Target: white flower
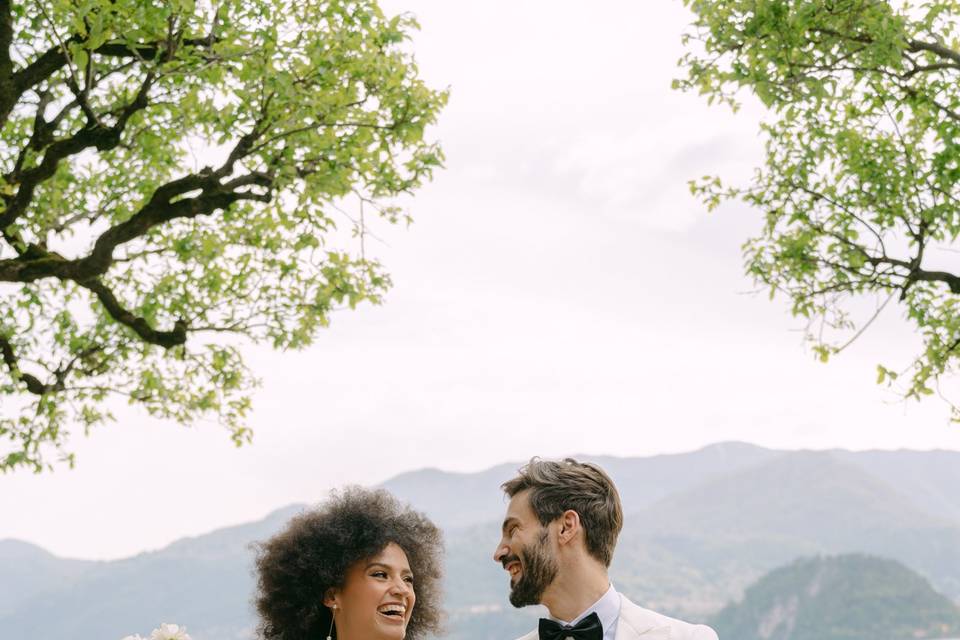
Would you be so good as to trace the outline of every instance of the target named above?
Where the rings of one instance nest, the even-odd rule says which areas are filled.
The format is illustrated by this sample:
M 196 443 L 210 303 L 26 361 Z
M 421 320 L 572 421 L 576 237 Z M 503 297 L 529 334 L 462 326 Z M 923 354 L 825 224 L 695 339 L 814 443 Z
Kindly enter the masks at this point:
M 124 640 L 145 640 L 138 634 L 134 635 L 129 635 L 121 639 Z
M 186 628 L 176 624 L 164 623 L 157 629 L 151 633 L 150 640 L 191 640 L 190 636 L 186 633 Z

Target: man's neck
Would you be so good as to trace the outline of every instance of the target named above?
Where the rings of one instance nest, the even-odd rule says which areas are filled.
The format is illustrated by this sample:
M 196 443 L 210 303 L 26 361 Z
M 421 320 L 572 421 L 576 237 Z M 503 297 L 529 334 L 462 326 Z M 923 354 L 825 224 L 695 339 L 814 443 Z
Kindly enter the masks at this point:
M 551 616 L 559 620 L 570 622 L 579 616 L 600 599 L 610 587 L 609 579 L 606 569 L 598 564 L 579 564 L 564 568 L 544 592 L 540 602 L 548 608 Z

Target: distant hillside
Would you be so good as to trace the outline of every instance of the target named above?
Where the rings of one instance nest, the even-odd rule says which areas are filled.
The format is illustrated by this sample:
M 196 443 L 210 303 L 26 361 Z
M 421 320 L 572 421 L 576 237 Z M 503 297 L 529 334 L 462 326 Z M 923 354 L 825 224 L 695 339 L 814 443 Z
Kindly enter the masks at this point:
M 725 608 L 711 622 L 721 638 L 740 640 L 907 640 L 960 637 L 960 609 L 945 597 L 935 591 L 925 579 L 896 561 L 861 555 L 845 555 L 798 560 L 788 566 L 774 570 L 747 589 L 744 599 Z
M 182 539 L 160 551 L 142 554 L 125 560 L 92 564 L 68 586 L 56 581 L 46 585 L 46 589 L 22 601 L 13 613 L 0 617 L 0 638 L 7 640 L 117 640 L 135 632 L 145 635 L 162 622 L 178 622 L 186 625 L 195 640 L 251 639 L 254 619 L 250 603 L 253 592 L 251 543 L 267 538 L 278 530 L 301 506 L 295 505 L 277 511 L 258 522 L 218 530 L 207 535 Z M 8 581 L 7 567 L 23 574 L 22 564 L 12 562 L 0 565 L 0 589 L 14 587 L 16 582 Z
M 960 599 L 960 525 L 924 513 L 891 485 L 837 458 L 833 453 L 800 452 L 788 454 L 740 472 L 724 476 L 672 496 L 642 512 L 628 515 L 614 564 L 631 573 L 625 582 L 636 596 L 653 607 L 687 615 L 700 615 L 716 610 L 765 572 L 803 555 L 863 552 L 897 559 L 934 581 L 937 588 L 951 597 Z M 663 583 L 644 578 L 653 570 L 670 578 Z
M 926 452 L 914 451 L 873 451 L 859 452 L 839 451 L 831 452 L 841 461 L 853 464 L 896 487 L 903 495 L 908 496 L 915 505 L 925 512 L 960 522 L 960 471 L 960 452 L 938 450 Z
M 960 451 L 870 451 L 784 452 L 738 442 L 723 442 L 688 453 L 626 458 L 607 456 L 573 455 L 578 459 L 596 462 L 605 468 L 617 484 L 627 511 L 640 511 L 666 497 L 697 486 L 709 479 L 731 474 L 764 464 L 784 455 L 809 453 L 816 456 L 828 455 L 835 460 L 857 468 L 896 490 L 916 508 L 930 515 L 960 523 L 960 457 Z M 502 482 L 510 478 L 525 461 L 518 460 L 475 473 L 458 473 L 429 469 L 406 472 L 386 481 L 382 485 L 427 513 L 444 528 L 454 529 L 501 518 L 504 508 L 503 496 L 497 489 Z
M 777 457 L 782 453 L 743 443 L 732 442 L 711 445 L 695 452 L 639 458 L 623 458 L 607 456 L 573 455 L 578 460 L 595 462 L 604 468 L 616 482 L 626 510 L 640 510 L 678 491 L 693 487 L 710 477 L 734 472 Z M 515 475 L 517 470 L 525 461 L 516 461 L 475 473 L 457 473 L 428 469 L 404 473 L 385 482 L 383 486 L 426 513 L 444 528 L 453 529 L 479 524 L 502 518 L 506 502 L 498 486 Z
M 729 442 L 688 454 L 647 458 L 594 458 L 612 474 L 622 493 L 627 518 L 611 571 L 618 590 L 645 606 L 700 622 L 715 613 L 768 571 L 803 556 L 857 552 L 892 557 L 930 580 L 936 589 L 960 601 L 960 524 L 930 509 L 938 504 L 948 514 L 957 498 L 946 488 L 931 496 L 924 489 L 952 479 L 949 463 L 960 467 L 960 453 L 878 452 L 780 452 Z M 145 633 L 164 620 L 186 623 L 194 640 L 248 640 L 256 622 L 250 604 L 254 588 L 250 543 L 271 536 L 302 506 L 293 505 L 260 521 L 178 541 L 162 550 L 119 561 L 99 563 L 63 560 L 22 542 L 0 542 L 0 637 L 4 640 L 85 640 L 92 637 L 115 640 L 129 633 Z M 498 640 L 519 635 L 534 625 L 538 609 L 514 610 L 507 602 L 508 576 L 491 560 L 505 504 L 497 485 L 513 474 L 519 461 L 474 474 L 454 474 L 433 470 L 408 473 L 388 481 L 385 486 L 444 524 L 447 543 L 445 601 L 450 623 L 445 640 Z M 896 474 L 909 471 L 922 477 L 902 481 Z M 929 473 L 924 477 L 924 456 L 930 456 Z
M 83 574 L 99 564 L 91 561 L 73 560 L 59 558 L 34 545 L 16 540 L 0 540 L 0 600 L 0 618 L 10 614 L 32 597 L 50 588 L 51 585 L 68 585 L 73 583 Z
M 681 616 L 698 618 L 717 611 L 761 575 L 800 556 L 862 552 L 895 558 L 931 578 L 940 590 L 960 600 L 960 526 L 922 512 L 892 486 L 829 452 L 780 453 L 765 462 L 723 475 L 712 476 L 692 488 L 678 492 L 641 511 L 629 510 L 611 570 L 617 588 L 646 606 Z M 506 582 L 502 570 L 489 560 L 499 527 L 499 519 L 448 534 L 449 560 L 463 579 L 450 583 L 447 599 L 452 607 L 463 608 L 492 606 L 501 601 Z

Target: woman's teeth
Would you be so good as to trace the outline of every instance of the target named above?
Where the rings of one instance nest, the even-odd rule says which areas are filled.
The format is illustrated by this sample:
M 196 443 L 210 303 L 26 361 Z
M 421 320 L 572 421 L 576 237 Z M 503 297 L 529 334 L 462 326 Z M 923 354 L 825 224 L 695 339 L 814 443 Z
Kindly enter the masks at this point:
M 378 612 L 385 615 L 393 617 L 403 617 L 407 608 L 404 605 L 390 604 L 389 605 L 385 605 L 378 608 Z

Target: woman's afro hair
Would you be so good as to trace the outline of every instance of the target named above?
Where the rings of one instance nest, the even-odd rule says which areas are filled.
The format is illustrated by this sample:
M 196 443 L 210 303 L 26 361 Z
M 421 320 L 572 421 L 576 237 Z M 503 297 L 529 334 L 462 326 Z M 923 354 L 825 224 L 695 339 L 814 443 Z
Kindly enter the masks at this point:
M 376 556 L 391 542 L 401 547 L 405 552 L 415 579 L 416 603 L 407 628 L 406 640 L 416 640 L 440 629 L 439 588 L 443 548 L 441 532 L 426 516 L 402 504 L 387 491 L 351 487 L 332 495 L 330 500 L 318 507 L 295 516 L 284 530 L 257 546 L 258 589 L 255 604 L 260 617 L 259 634 L 266 640 L 313 640 L 326 637 L 331 621 L 331 611 L 322 603 L 328 589 L 342 587 L 348 569 L 356 563 Z

